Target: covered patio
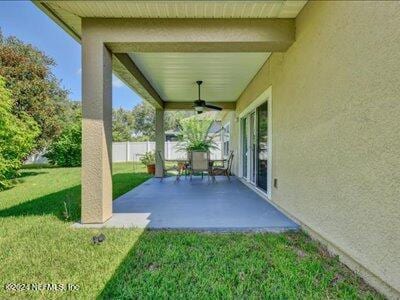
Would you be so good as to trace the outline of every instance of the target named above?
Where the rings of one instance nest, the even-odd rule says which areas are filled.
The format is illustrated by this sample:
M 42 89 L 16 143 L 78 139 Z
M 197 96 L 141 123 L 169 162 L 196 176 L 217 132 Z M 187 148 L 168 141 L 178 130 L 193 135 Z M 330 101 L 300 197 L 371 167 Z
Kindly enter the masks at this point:
M 292 18 L 247 20 L 243 19 L 161 19 L 156 22 L 152 19 L 144 18 L 116 18 L 108 19 L 89 17 L 82 19 L 81 26 L 83 92 L 82 107 L 83 111 L 82 144 L 82 206 L 81 223 L 86 224 L 101 224 L 107 222 L 115 212 L 112 206 L 111 192 L 112 188 L 111 174 L 112 142 L 112 71 L 113 71 L 155 108 L 155 152 L 164 156 L 165 130 L 164 126 L 165 110 L 192 110 L 196 99 L 200 99 L 195 81 L 204 80 L 201 96 L 210 104 L 226 112 L 235 111 L 238 97 L 243 94 L 250 82 L 274 51 L 285 51 L 294 41 L 294 22 Z M 163 176 L 162 157 L 156 156 L 155 177 Z
M 103 227 L 132 227 L 154 229 L 174 229 L 196 231 L 225 232 L 280 232 L 288 230 L 296 230 L 300 227 L 259 195 L 241 182 L 236 177 L 232 177 L 230 183 L 224 176 L 218 176 L 215 183 L 210 183 L 205 177 L 202 181 L 201 176 L 194 176 L 192 180 L 183 177 L 178 183 L 174 177 L 168 177 L 163 180 L 152 178 L 113 201 L 113 216 L 103 224 L 90 224 L 84 225 L 76 224 L 76 226 Z

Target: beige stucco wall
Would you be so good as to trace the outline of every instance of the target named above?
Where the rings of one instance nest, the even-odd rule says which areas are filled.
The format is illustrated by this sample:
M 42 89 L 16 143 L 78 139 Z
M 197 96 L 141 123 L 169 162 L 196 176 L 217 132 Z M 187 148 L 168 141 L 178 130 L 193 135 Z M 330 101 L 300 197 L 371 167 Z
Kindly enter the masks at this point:
M 165 140 L 164 117 L 164 110 L 160 109 L 156 109 L 155 116 L 155 154 L 156 164 L 155 177 L 159 177 L 160 178 L 164 176 L 164 167 L 163 162 L 165 150 L 164 151 L 165 144 Z
M 351 267 L 357 269 L 372 284 L 391 297 L 400 297 L 400 67 L 400 2 L 309 2 L 296 20 L 296 41 L 286 53 L 274 53 L 238 100 L 236 113 L 239 113 L 272 84 L 273 126 L 273 178 L 278 178 L 278 189 L 272 190 L 272 201 L 300 222 L 315 236 L 319 236 L 333 247 Z
M 111 217 L 112 213 L 112 102 L 112 54 L 103 44 L 92 39 L 92 35 L 84 30 L 82 41 L 82 85 L 83 89 L 82 110 L 82 193 L 81 222 L 85 224 L 98 223 L 103 223 Z

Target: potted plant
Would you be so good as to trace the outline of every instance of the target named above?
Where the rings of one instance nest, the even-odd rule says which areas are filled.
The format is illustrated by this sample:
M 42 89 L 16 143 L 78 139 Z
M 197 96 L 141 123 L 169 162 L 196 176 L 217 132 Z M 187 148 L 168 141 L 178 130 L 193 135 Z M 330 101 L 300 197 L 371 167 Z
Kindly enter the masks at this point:
M 208 135 L 209 130 L 213 122 L 213 120 L 209 118 L 198 119 L 193 117 L 181 120 L 180 125 L 180 133 L 178 136 L 178 149 L 181 150 L 186 151 L 189 153 L 194 151 L 207 152 L 213 149 L 217 149 L 216 143 L 214 142 L 212 137 Z
M 141 163 L 143 163 L 147 168 L 148 175 L 149 174 L 155 174 L 155 153 L 150 151 L 151 152 L 146 152 L 140 159 Z

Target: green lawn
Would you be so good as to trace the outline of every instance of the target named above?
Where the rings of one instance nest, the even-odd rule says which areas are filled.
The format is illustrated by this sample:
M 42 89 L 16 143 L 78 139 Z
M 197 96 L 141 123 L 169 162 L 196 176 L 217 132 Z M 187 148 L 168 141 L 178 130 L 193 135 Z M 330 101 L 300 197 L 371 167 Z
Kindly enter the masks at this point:
M 80 168 L 43 168 L 23 170 L 19 183 L 13 188 L 0 193 L 0 278 L 1 282 L 0 299 L 11 297 L 22 298 L 43 297 L 64 298 L 68 296 L 81 299 L 102 298 L 205 298 L 270 298 L 277 299 L 314 298 L 382 298 L 317 244 L 301 233 L 273 234 L 210 234 L 148 231 L 127 229 L 73 229 L 70 225 L 79 218 L 80 182 Z M 140 165 L 124 164 L 114 164 L 113 191 L 114 199 L 149 178 Z M 79 290 L 70 292 L 50 291 L 11 292 L 4 289 L 5 283 L 42 283 L 74 284 L 79 286 Z M 100 245 L 93 245 L 90 237 L 101 232 L 106 235 L 106 241 Z M 69 219 L 65 221 L 64 202 L 68 203 Z

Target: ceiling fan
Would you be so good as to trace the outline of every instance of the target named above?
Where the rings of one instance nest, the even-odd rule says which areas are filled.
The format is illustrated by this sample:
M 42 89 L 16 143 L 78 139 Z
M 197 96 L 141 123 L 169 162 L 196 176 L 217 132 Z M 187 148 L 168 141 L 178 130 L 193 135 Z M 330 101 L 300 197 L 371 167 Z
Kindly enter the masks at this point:
M 204 82 L 202 81 L 196 81 L 196 82 L 198 86 L 198 100 L 194 101 L 193 107 L 198 114 L 200 114 L 204 112 L 206 108 L 210 108 L 209 109 L 221 111 L 222 109 L 221 107 L 215 106 L 207 103 L 203 100 L 201 98 L 201 94 L 200 90 L 201 88 L 201 84 Z

